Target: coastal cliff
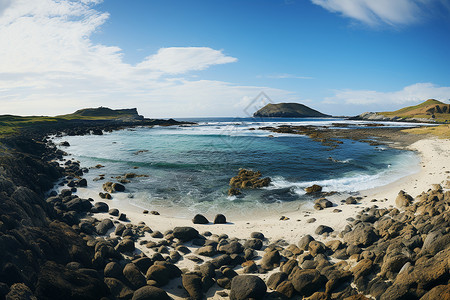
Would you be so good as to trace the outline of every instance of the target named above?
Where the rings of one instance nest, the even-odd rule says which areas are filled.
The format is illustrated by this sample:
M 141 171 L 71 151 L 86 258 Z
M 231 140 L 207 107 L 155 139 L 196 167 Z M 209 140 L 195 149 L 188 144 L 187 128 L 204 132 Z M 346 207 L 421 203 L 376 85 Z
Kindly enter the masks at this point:
M 296 103 L 280 103 L 278 104 L 268 104 L 254 113 L 253 117 L 270 117 L 293 118 L 318 117 L 332 117 L 322 113 L 316 110 L 310 108 L 302 104 Z

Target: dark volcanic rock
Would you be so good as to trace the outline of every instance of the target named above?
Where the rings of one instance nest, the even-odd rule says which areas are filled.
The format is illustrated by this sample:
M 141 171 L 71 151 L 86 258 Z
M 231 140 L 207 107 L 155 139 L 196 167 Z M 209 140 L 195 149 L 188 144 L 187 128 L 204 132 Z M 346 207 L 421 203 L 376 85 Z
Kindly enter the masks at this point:
M 164 290 L 157 287 L 151 286 L 145 286 L 135 291 L 133 295 L 132 300 L 169 300 L 171 299 Z
M 96 278 L 90 277 L 76 271 L 69 270 L 62 266 L 48 261 L 43 267 L 39 275 L 35 294 L 40 299 L 98 299 L 108 294 L 108 289 L 105 284 Z
M 289 276 L 289 279 L 293 285 L 296 291 L 302 296 L 308 296 L 319 290 L 327 279 L 324 276 L 320 274 L 320 272 L 314 269 L 303 270 L 297 267 L 293 269 L 293 270 Z
M 173 231 L 173 236 L 183 242 L 187 242 L 192 240 L 198 237 L 199 234 L 197 230 L 191 227 L 175 227 Z
M 199 300 L 203 299 L 202 284 L 202 280 L 200 276 L 193 274 L 187 274 L 182 276 L 182 283 L 184 288 L 188 293 L 190 297 L 188 298 L 194 300 Z
M 113 222 L 109 219 L 104 219 L 98 224 L 97 224 L 96 228 L 96 232 L 100 235 L 105 235 L 109 229 L 113 228 Z
M 110 292 L 114 298 L 119 299 L 130 299 L 133 295 L 134 291 L 123 283 L 119 279 L 106 277 L 104 280 L 105 283 L 109 289 Z
M 128 263 L 124 268 L 123 270 L 123 274 L 133 288 L 137 289 L 145 285 L 146 285 L 146 281 L 145 277 L 141 274 L 140 270 L 136 267 L 136 265 L 132 263 Z
M 146 274 L 147 281 L 148 280 L 152 280 L 156 281 L 158 286 L 162 286 L 166 285 L 169 281 L 171 277 L 171 273 L 170 269 L 166 268 L 165 266 L 159 265 L 152 265 L 148 270 Z
M 240 275 L 235 277 L 234 277 L 231 283 L 230 300 L 261 299 L 265 296 L 267 288 L 266 285 L 262 279 L 256 276 L 248 275 Z
M 218 214 L 215 216 L 214 223 L 215 224 L 225 224 L 227 223 L 226 218 L 223 214 Z
M 196 224 L 208 224 L 209 222 L 207 218 L 200 214 L 196 214 L 192 220 L 193 223 Z

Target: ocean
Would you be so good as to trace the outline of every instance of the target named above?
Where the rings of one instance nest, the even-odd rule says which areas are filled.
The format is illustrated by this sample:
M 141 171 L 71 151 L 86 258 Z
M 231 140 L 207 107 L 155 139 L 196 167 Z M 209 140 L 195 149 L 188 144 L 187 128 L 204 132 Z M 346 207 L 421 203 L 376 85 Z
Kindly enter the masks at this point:
M 90 191 L 100 192 L 105 181 L 117 181 L 116 177 L 131 173 L 147 176 L 133 178 L 126 185 L 126 193 L 114 194 L 114 201 L 126 201 L 143 209 L 162 211 L 175 217 L 191 217 L 196 213 L 209 214 L 220 213 L 245 216 L 264 210 L 281 210 L 302 205 L 310 206 L 314 198 L 305 194 L 304 188 L 314 184 L 323 186 L 323 190 L 350 193 L 386 185 L 402 177 L 418 172 L 420 160 L 414 152 L 395 149 L 384 146 L 372 146 L 366 143 L 343 139 L 339 148 L 331 149 L 305 136 L 289 134 L 279 134 L 256 129 L 263 126 L 294 125 L 326 126 L 336 122 L 356 127 L 361 126 L 365 121 L 348 121 L 341 119 L 269 119 L 263 120 L 247 118 L 198 118 L 182 120 L 198 122 L 198 125 L 147 128 L 141 127 L 116 131 L 102 135 L 65 136 L 53 139 L 57 143 L 68 141 L 71 147 L 61 147 L 69 154 L 68 158 L 79 160 L 82 167 L 90 168 L 85 177 L 88 181 Z M 243 191 L 243 197 L 228 196 L 229 181 L 241 168 L 260 171 L 264 177 L 269 177 L 273 180 L 268 188 Z M 385 122 L 384 126 L 407 127 L 412 124 L 393 123 Z M 105 175 L 105 180 L 93 181 L 101 175 Z M 97 169 L 93 167 L 99 164 L 105 167 Z

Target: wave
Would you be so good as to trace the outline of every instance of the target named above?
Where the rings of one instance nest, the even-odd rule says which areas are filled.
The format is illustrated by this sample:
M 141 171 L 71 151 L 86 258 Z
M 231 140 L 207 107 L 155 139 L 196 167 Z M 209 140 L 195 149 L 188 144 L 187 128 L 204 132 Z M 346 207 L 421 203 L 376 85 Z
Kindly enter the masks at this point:
M 394 164 L 387 164 L 384 169 L 374 174 L 360 173 L 354 171 L 346 174 L 339 178 L 334 178 L 322 180 L 293 182 L 287 180 L 281 176 L 274 177 L 271 184 L 267 189 L 293 188 L 296 193 L 303 196 L 305 193 L 304 189 L 309 186 L 316 184 L 322 186 L 324 191 L 353 192 L 374 188 L 381 186 L 386 185 L 399 179 L 413 174 L 419 172 L 419 160 L 415 154 L 411 153 L 401 154 Z

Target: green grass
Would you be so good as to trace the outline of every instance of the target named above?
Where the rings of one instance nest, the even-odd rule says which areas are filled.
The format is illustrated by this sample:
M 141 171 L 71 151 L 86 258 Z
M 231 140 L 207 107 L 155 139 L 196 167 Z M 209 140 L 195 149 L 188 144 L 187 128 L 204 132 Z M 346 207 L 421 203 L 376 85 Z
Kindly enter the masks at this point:
M 73 120 L 112 120 L 121 117 L 133 116 L 133 110 L 112 110 L 108 108 L 97 108 L 95 109 L 85 109 L 79 110 L 72 114 L 62 115 L 54 117 L 40 116 L 26 116 L 4 115 L 0 115 L 0 138 L 10 136 L 19 133 L 21 129 L 35 126 L 62 123 Z

